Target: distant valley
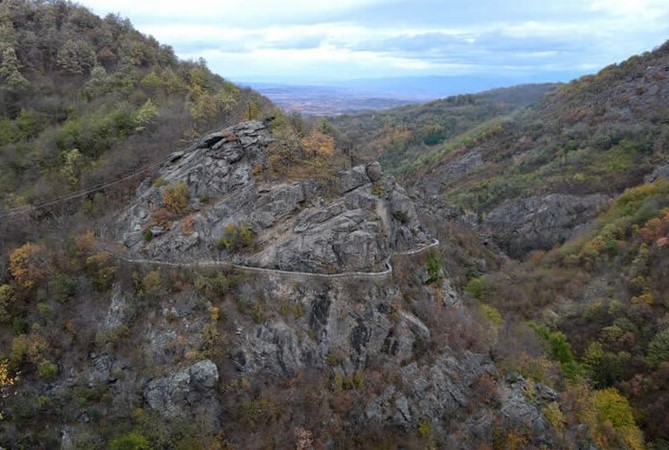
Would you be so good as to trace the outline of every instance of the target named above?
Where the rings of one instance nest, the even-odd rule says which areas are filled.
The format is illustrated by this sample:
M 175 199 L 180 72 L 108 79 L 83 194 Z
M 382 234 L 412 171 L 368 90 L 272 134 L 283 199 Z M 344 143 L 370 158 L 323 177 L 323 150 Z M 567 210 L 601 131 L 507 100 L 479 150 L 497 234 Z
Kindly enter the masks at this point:
M 419 99 L 411 99 L 395 98 L 372 92 L 324 86 L 296 86 L 290 85 L 252 84 L 253 88 L 267 97 L 278 106 L 287 111 L 296 111 L 308 115 L 322 115 L 329 116 L 361 111 L 388 109 L 416 102 Z
M 296 84 L 292 81 L 280 82 L 241 81 L 240 84 L 248 86 L 266 96 L 278 106 L 287 111 L 296 111 L 308 115 L 332 116 L 364 111 L 383 110 L 418 103 L 422 103 L 455 95 L 477 93 L 493 89 L 524 84 L 546 83 L 554 80 L 535 78 L 475 77 L 441 76 L 426 76 L 424 77 L 406 77 L 350 80 L 342 81 L 326 81 L 313 84 Z M 574 74 L 566 73 L 557 78 L 570 79 Z

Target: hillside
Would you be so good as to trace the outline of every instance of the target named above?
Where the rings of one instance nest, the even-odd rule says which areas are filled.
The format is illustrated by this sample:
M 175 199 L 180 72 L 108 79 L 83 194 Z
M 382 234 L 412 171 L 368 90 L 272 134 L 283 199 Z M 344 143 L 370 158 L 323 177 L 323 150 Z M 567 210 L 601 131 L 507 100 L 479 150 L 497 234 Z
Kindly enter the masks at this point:
M 117 179 L 162 158 L 199 134 L 223 123 L 249 116 L 260 117 L 260 110 L 269 108 L 269 101 L 249 89 L 241 89 L 209 71 L 204 61 L 179 61 L 170 47 L 136 31 L 129 21 L 114 15 L 100 18 L 74 3 L 13 0 L 0 3 L 0 210 L 38 204 Z M 108 202 L 134 188 L 135 178 L 107 190 L 107 199 L 90 196 L 90 210 L 98 212 L 108 207 Z
M 363 161 L 378 159 L 389 172 L 399 175 L 418 157 L 437 150 L 451 140 L 475 129 L 483 123 L 534 103 L 547 93 L 556 88 L 556 84 L 539 84 L 497 89 L 478 94 L 459 95 L 423 104 L 402 107 L 380 112 L 345 115 L 332 118 L 333 125 L 340 133 L 339 138 L 343 146 L 350 147 L 354 158 Z
M 322 119 L 282 113 L 256 92 L 239 88 L 210 72 L 204 61 L 179 61 L 170 49 L 134 30 L 129 22 L 113 15 L 102 19 L 69 2 L 13 1 L 0 3 L 0 157 L 0 448 L 24 449 L 219 449 L 274 448 L 617 449 L 666 448 L 669 372 L 667 254 L 669 234 L 669 187 L 667 166 L 669 45 L 566 85 L 534 85 L 463 96 L 381 112 Z
M 557 393 L 546 386 L 530 384 L 522 377 L 504 378 L 487 353 L 495 324 L 466 310 L 442 266 L 438 241 L 431 239 L 406 192 L 375 163 L 336 171 L 333 177 L 291 171 L 291 166 L 275 166 L 271 160 L 284 145 L 285 121 L 272 125 L 259 121 L 244 122 L 206 135 L 165 160 L 156 175 L 143 181 L 132 202 L 95 224 L 95 231 L 54 232 L 64 243 L 44 239 L 12 248 L 2 285 L 0 339 L 6 352 L 0 365 L 4 379 L 0 444 L 12 448 L 236 448 L 343 447 L 347 448 L 439 446 L 462 449 L 494 442 L 501 449 L 516 438 L 533 445 L 557 442 L 558 436 L 542 410 L 556 400 Z M 323 155 L 308 155 L 301 161 L 316 163 Z M 575 440 L 584 434 L 573 425 Z
M 353 166 L 328 122 L 284 115 L 252 91 L 241 90 L 210 72 L 203 62 L 177 61 L 170 49 L 136 32 L 127 21 L 111 15 L 102 20 L 81 7 L 65 2 L 0 2 L 2 26 L 2 114 L 0 248 L 0 445 L 4 448 L 135 448 L 343 448 L 504 445 L 518 438 L 537 446 L 558 439 L 543 411 L 557 396 L 553 389 L 500 373 L 489 356 L 488 318 L 466 309 L 443 267 L 441 250 L 406 191 L 376 163 Z
M 537 106 L 517 115 L 508 116 L 494 123 L 485 124 L 475 138 L 443 146 L 438 152 L 422 155 L 419 162 L 408 169 L 424 179 L 423 188 L 428 191 L 442 193 L 461 207 L 478 212 L 485 212 L 507 199 L 537 194 L 559 193 L 580 195 L 595 193 L 613 194 L 640 183 L 653 169 L 666 161 L 669 111 L 667 107 L 669 66 L 669 43 L 652 52 L 631 58 L 623 63 L 605 68 L 596 76 L 587 76 L 563 86 L 551 93 Z M 442 176 L 450 167 L 458 165 L 475 154 L 480 155 L 481 164 L 458 175 L 457 179 Z
M 562 400 L 587 384 L 598 391 L 620 396 L 630 403 L 625 422 L 638 421 L 651 448 L 666 448 L 668 399 L 666 393 L 668 360 L 667 341 L 668 294 L 666 280 L 667 165 L 669 148 L 669 42 L 658 48 L 556 88 L 535 104 L 523 109 L 481 117 L 467 128 L 433 146 L 396 146 L 378 135 L 359 150 L 363 157 L 372 147 L 421 201 L 423 208 L 435 212 L 450 228 L 473 229 L 479 236 L 466 241 L 461 230 L 453 239 L 455 246 L 475 252 L 479 245 L 509 256 L 499 265 L 472 265 L 456 280 L 471 299 L 497 311 L 507 330 L 497 349 L 497 365 L 518 370 L 538 382 L 562 383 Z M 430 110 L 421 106 L 386 112 L 398 122 L 415 123 L 415 117 Z M 529 332 L 544 341 L 544 356 L 538 357 L 523 341 Z M 368 115 L 345 124 L 352 134 L 369 126 L 376 117 Z M 597 444 L 603 448 L 636 447 L 630 434 L 626 444 L 605 439 Z M 622 426 L 622 416 L 610 417 L 613 428 Z M 463 264 L 472 263 L 464 252 Z M 440 120 L 450 118 L 445 111 Z

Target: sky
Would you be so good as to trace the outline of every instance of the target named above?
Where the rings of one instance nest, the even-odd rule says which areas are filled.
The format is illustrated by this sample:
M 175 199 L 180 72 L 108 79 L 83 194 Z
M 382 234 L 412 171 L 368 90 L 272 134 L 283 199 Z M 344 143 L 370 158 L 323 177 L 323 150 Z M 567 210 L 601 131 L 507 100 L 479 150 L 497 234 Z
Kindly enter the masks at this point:
M 409 0 L 190 0 L 186 2 L 142 0 L 84 0 L 79 2 L 100 16 L 117 13 L 130 20 L 137 29 L 172 47 L 180 58 L 204 58 L 213 71 L 233 81 L 259 82 L 322 83 L 353 79 L 426 76 L 501 77 L 520 80 L 563 81 L 598 70 L 635 54 L 651 50 L 669 39 L 669 0 Z

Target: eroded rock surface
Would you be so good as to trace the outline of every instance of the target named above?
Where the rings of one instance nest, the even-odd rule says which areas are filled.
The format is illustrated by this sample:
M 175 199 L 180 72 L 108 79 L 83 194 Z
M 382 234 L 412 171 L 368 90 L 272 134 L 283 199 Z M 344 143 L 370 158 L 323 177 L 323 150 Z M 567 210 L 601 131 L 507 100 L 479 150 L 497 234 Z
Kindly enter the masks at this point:
M 491 211 L 486 217 L 482 224 L 483 230 L 491 235 L 498 244 L 513 256 L 521 256 L 528 251 L 538 249 L 547 250 L 557 243 L 561 243 L 578 231 L 580 227 L 595 218 L 600 208 L 610 199 L 606 196 L 599 194 L 580 196 L 557 194 L 551 194 L 546 196 L 536 196 L 507 202 Z
M 180 416 L 191 415 L 196 409 L 199 414 L 206 414 L 214 417 L 219 414 L 219 404 L 214 390 L 219 378 L 218 367 L 210 360 L 203 360 L 183 370 L 168 376 L 151 381 L 144 392 L 144 396 L 149 406 L 166 418 L 174 418 Z

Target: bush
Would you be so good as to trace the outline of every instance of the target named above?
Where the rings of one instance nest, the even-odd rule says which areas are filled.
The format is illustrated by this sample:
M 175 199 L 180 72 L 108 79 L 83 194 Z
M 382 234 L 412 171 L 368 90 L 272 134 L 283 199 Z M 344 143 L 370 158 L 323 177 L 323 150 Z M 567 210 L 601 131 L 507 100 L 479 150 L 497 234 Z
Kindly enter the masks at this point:
M 151 448 L 147 439 L 138 433 L 134 432 L 130 432 L 115 439 L 110 442 L 108 448 L 110 450 L 149 450 Z
M 266 315 L 266 314 L 262 305 L 258 303 L 259 304 L 255 304 L 251 312 L 251 316 L 254 323 L 259 324 L 263 323 L 265 319 Z
M 181 181 L 176 184 L 166 186 L 162 192 L 163 203 L 168 210 L 179 216 L 183 215 L 187 211 L 189 200 L 189 191 L 188 186 L 185 181 Z
M 427 257 L 427 268 L 428 278 L 425 284 L 431 284 L 437 281 L 441 278 L 441 273 L 442 265 L 441 261 L 436 253 L 430 252 Z
M 0 322 L 4 322 L 9 320 L 10 315 L 7 309 L 13 300 L 14 294 L 13 288 L 8 284 L 0 285 Z
M 30 290 L 37 286 L 46 276 L 45 250 L 42 246 L 28 242 L 10 253 L 10 271 L 19 286 L 23 289 Z
M 237 225 L 233 224 L 228 224 L 225 228 L 223 235 L 218 242 L 218 247 L 232 253 L 238 252 L 244 250 L 252 250 L 255 246 L 255 237 L 253 232 L 249 226 L 245 224 L 241 224 Z
M 487 290 L 485 279 L 482 277 L 471 278 L 465 287 L 465 291 L 471 295 L 471 296 L 480 301 L 483 300 Z
M 39 378 L 47 379 L 51 379 L 55 378 L 58 373 L 58 365 L 48 360 L 44 360 L 38 364 L 37 370 Z
M 582 373 L 582 367 L 576 361 L 573 354 L 571 345 L 564 334 L 559 331 L 552 331 L 547 327 L 534 324 L 529 325 L 547 345 L 551 354 L 551 357 L 560 363 L 565 375 L 572 380 Z
M 109 289 L 113 284 L 116 274 L 117 267 L 112 262 L 112 257 L 107 253 L 99 252 L 86 259 L 85 267 L 87 276 L 88 276 L 96 290 L 101 291 L 101 292 Z
M 623 396 L 614 388 L 595 391 L 593 395 L 593 403 L 602 421 L 611 423 L 615 430 L 619 432 L 629 447 L 633 449 L 639 449 L 643 448 L 643 436 L 641 432 L 635 424 L 632 410 L 627 399 Z
M 661 332 L 655 335 L 651 342 L 649 343 L 647 353 L 647 361 L 650 366 L 655 367 L 664 361 L 669 361 L 669 327 Z

